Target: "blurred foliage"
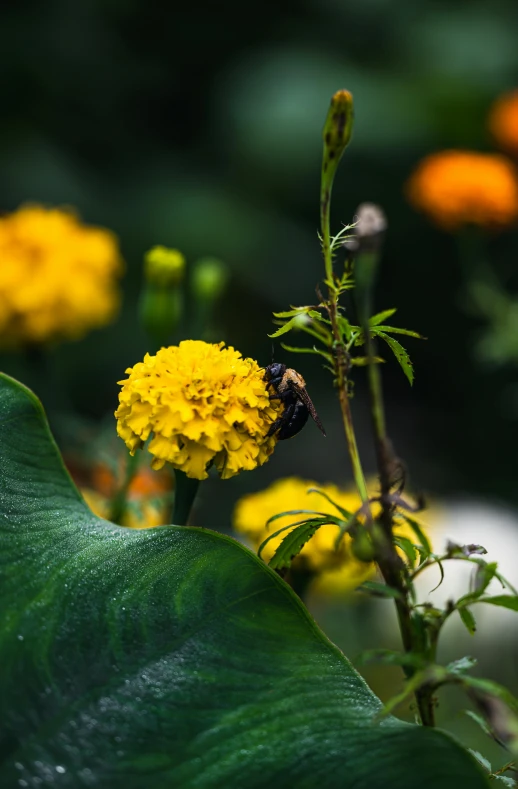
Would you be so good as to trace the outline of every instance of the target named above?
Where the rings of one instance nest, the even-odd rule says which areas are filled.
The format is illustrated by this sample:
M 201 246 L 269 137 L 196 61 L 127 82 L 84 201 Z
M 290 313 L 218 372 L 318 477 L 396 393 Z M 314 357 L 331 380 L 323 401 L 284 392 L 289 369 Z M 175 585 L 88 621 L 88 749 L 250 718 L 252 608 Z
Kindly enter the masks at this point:
M 156 0 L 144 4 L 132 0 L 51 0 L 43 5 L 28 0 L 3 6 L 0 45 L 4 121 L 0 135 L 0 167 L 4 183 L 2 206 L 7 211 L 27 200 L 76 205 L 85 220 L 113 228 L 120 237 L 128 267 L 124 313 L 119 323 L 86 339 L 81 346 L 63 346 L 54 353 L 61 380 L 77 410 L 96 419 L 115 408 L 117 379 L 146 349 L 146 340 L 135 319 L 143 252 L 155 243 L 177 247 L 190 259 L 213 254 L 229 265 L 233 277 L 216 319 L 220 336 L 265 364 L 270 358 L 271 311 L 290 303 L 310 303 L 321 270 L 317 234 L 321 120 L 332 92 L 341 86 L 353 91 L 357 110 L 354 135 L 335 194 L 335 225 L 348 221 L 360 200 L 382 203 L 390 220 L 381 286 L 384 307 L 401 303 L 401 319 L 430 338 L 416 357 L 416 385 L 410 393 L 393 365 L 384 368 L 390 425 L 398 450 L 408 463 L 415 483 L 446 492 L 462 488 L 517 499 L 513 464 L 517 412 L 513 370 L 504 366 L 489 376 L 472 352 L 481 318 L 459 311 L 461 286 L 467 275 L 458 265 L 454 240 L 429 226 L 404 202 L 403 185 L 418 158 L 439 147 L 469 146 L 491 149 L 485 116 L 494 97 L 515 85 L 518 61 L 514 34 L 518 13 L 515 1 L 446 3 L 376 0 L 345 3 L 340 0 L 266 2 L 248 23 L 237 4 L 226 4 L 224 12 L 209 3 L 181 8 Z M 318 456 L 323 480 L 332 477 L 337 464 L 348 478 L 348 468 L 338 435 L 338 415 L 333 410 L 326 447 L 311 426 L 256 476 L 237 479 L 232 489 L 216 488 L 225 514 L 238 493 L 259 487 L 282 473 L 311 474 L 309 456 Z M 489 257 L 508 289 L 516 288 L 516 233 L 507 233 L 490 241 Z M 332 399 L 321 390 L 319 362 L 304 359 L 303 370 L 320 411 L 332 408 Z M 31 375 L 15 357 L 2 357 L 2 367 L 30 382 Z M 365 418 L 361 380 L 354 405 L 362 434 Z M 439 329 L 428 331 L 438 312 L 449 317 Z

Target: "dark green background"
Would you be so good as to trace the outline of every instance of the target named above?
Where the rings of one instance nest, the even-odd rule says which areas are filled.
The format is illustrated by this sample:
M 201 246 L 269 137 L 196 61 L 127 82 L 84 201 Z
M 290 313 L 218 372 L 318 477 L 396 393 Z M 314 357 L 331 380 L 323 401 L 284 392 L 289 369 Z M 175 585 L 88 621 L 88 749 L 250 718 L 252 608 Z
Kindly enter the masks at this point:
M 233 282 L 218 315 L 219 335 L 265 364 L 270 358 L 271 311 L 295 303 L 310 303 L 322 271 L 317 240 L 320 131 L 331 93 L 342 86 L 354 91 L 357 125 L 338 180 L 334 205 L 334 226 L 351 219 L 358 202 L 368 199 L 383 204 L 390 224 L 377 307 L 400 306 L 398 321 L 427 335 L 428 343 L 407 342 L 416 363 L 416 384 L 411 392 L 396 366 L 385 367 L 391 429 L 415 485 L 435 493 L 473 491 L 518 500 L 514 464 L 518 409 L 515 372 L 510 365 L 496 371 L 480 365 L 473 350 L 481 324 L 463 310 L 463 282 L 453 239 L 435 230 L 405 203 L 403 184 L 419 158 L 433 149 L 459 146 L 492 147 L 484 124 L 488 107 L 497 95 L 514 86 L 518 77 L 516 38 L 518 10 L 514 1 L 475 2 L 300 0 L 254 4 L 185 4 L 112 0 L 7 2 L 0 27 L 0 66 L 3 120 L 0 139 L 1 207 L 9 211 L 27 199 L 76 206 L 87 221 L 108 226 L 118 233 L 128 265 L 122 322 L 60 351 L 59 361 L 75 406 L 84 414 L 97 417 L 114 408 L 119 376 L 147 347 L 134 317 L 143 251 L 156 242 L 180 247 L 191 261 L 200 254 L 220 255 L 232 268 Z M 212 495 L 223 497 L 226 514 L 235 495 L 288 472 L 315 475 L 315 454 L 321 479 L 348 480 L 349 473 L 337 411 L 325 376 L 311 358 L 285 358 L 302 370 L 329 432 L 326 444 L 312 424 L 296 442 L 283 446 L 265 470 L 213 488 Z M 516 232 L 493 239 L 490 260 L 512 291 L 516 284 Z M 360 382 L 355 406 L 367 465 L 373 467 Z M 2 368 L 17 373 L 14 360 L 3 358 Z

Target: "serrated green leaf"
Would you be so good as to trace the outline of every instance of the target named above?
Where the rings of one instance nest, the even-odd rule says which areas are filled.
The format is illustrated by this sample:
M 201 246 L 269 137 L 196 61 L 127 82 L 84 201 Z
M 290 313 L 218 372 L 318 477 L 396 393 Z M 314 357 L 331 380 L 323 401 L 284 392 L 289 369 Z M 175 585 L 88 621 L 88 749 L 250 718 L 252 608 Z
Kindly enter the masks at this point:
M 332 355 L 320 349 L 314 347 L 312 348 L 292 346 L 281 343 L 281 347 L 285 350 L 291 352 L 297 353 L 318 355 L 321 356 L 331 363 L 334 361 Z
M 350 363 L 354 366 L 367 366 L 371 361 L 369 357 L 361 357 L 355 356 L 357 357 L 351 357 Z M 375 363 L 385 363 L 385 360 L 378 356 L 376 356 L 371 359 Z
M 474 658 L 469 656 L 465 656 L 449 663 L 446 667 L 449 672 L 455 674 L 463 674 L 475 667 L 478 661 Z
M 475 562 L 477 566 L 474 585 L 475 589 L 459 598 L 457 605 L 459 608 L 477 602 L 493 579 L 497 573 L 497 562 L 487 563 L 481 559 Z
M 298 314 L 292 318 L 285 323 L 277 330 L 273 333 L 267 335 L 271 338 L 275 338 L 284 334 L 295 328 L 298 318 Z
M 419 789 L 456 789 L 461 785 L 483 789 L 487 782 L 469 754 L 446 734 L 402 723 L 391 717 L 379 725 L 375 720 L 381 704 L 340 651 L 322 633 L 288 586 L 256 556 L 231 538 L 201 528 L 167 527 L 140 530 L 119 528 L 91 514 L 65 470 L 37 399 L 27 390 L 7 377 L 0 377 L 0 713 L 1 726 L 0 785 L 6 789 L 17 786 L 110 789 L 212 789 L 216 787 L 357 789 L 376 786 L 383 765 L 383 786 L 412 789 L 419 774 Z
M 381 583 L 372 581 L 366 581 L 357 587 L 357 591 L 364 592 L 372 596 L 394 599 L 395 598 L 402 598 L 401 592 L 398 590 Z
M 414 378 L 413 367 L 408 353 L 406 350 L 398 341 L 381 331 L 377 335 L 386 342 L 394 354 L 410 384 L 412 385 Z
M 489 773 L 491 772 L 491 763 L 479 752 L 475 750 L 470 748 L 468 752 L 472 753 L 476 760 L 483 766 L 485 770 Z
M 496 606 L 503 607 L 516 611 L 518 611 L 518 597 L 514 595 L 500 595 L 496 596 L 486 597 L 481 597 L 475 602 L 481 603 L 485 603 Z
M 268 535 L 260 545 L 257 552 L 259 557 L 261 558 L 262 552 L 267 544 L 273 539 L 285 532 L 302 525 L 312 524 L 317 523 L 322 526 L 325 521 L 326 523 L 326 518 L 321 518 L 307 519 L 308 518 L 286 525 Z
M 430 543 L 420 524 L 413 518 L 406 513 L 398 509 L 398 518 L 402 518 L 410 527 L 413 531 L 419 543 L 422 547 L 427 557 L 431 554 L 432 551 Z
M 391 308 L 393 309 L 388 309 L 380 312 L 376 314 L 369 319 L 369 326 L 377 326 L 378 324 L 382 324 L 384 320 L 390 317 L 396 313 L 397 308 Z
M 417 559 L 417 552 L 415 547 L 411 541 L 407 538 L 400 535 L 394 534 L 394 543 L 402 550 L 406 557 L 409 563 L 410 567 L 413 568 L 416 563 Z
M 279 519 L 284 517 L 298 515 L 302 514 L 306 515 L 324 517 L 328 517 L 327 513 L 305 509 L 294 510 L 285 511 L 276 514 L 272 516 L 267 520 L 265 525 L 267 526 Z
M 457 609 L 461 620 L 470 634 L 473 635 L 476 631 L 476 622 L 474 617 L 470 609 L 466 607 L 461 608 Z
M 484 718 L 480 715 L 472 710 L 463 710 L 464 714 L 471 718 L 482 730 L 487 735 L 491 737 L 493 736 L 492 732 Z
M 404 335 L 419 339 L 427 339 L 413 330 L 408 330 L 403 328 L 384 325 L 373 326 L 373 333 L 378 334 L 384 333 L 393 334 L 397 334 Z
M 314 493 L 322 497 L 330 503 L 340 514 L 342 518 L 346 520 L 350 518 L 352 513 L 347 510 L 340 505 L 335 502 L 326 492 L 318 488 L 309 488 L 307 494 Z
M 349 342 L 352 336 L 353 328 L 349 321 L 342 315 L 337 316 L 338 327 L 343 338 L 346 342 Z
M 291 530 L 278 547 L 268 565 L 273 569 L 278 569 L 289 568 L 293 559 L 298 555 L 306 543 L 312 538 L 319 528 L 330 521 L 320 520 L 322 521 L 309 521 Z
M 494 775 L 490 777 L 492 782 L 498 782 L 501 786 L 505 786 L 509 789 L 513 789 L 517 786 L 517 782 L 509 776 L 498 775 Z
M 275 312 L 273 313 L 274 317 L 279 318 L 285 318 L 296 317 L 307 314 L 313 317 L 317 316 L 319 318 L 321 317 L 319 312 L 316 311 L 313 306 L 302 306 L 300 307 L 291 307 L 289 311 Z

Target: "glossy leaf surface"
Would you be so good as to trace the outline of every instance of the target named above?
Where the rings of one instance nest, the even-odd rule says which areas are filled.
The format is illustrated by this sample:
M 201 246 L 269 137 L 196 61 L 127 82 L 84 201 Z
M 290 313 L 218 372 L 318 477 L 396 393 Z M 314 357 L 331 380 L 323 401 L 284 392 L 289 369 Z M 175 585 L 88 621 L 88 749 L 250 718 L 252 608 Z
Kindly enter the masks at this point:
M 487 781 L 471 756 L 446 735 L 405 724 L 391 717 L 377 723 L 381 704 L 343 655 L 327 640 L 283 581 L 242 545 L 217 533 L 193 528 L 169 527 L 139 531 L 117 527 L 91 515 L 65 470 L 36 397 L 11 379 L 0 377 L 0 727 L 0 787 L 92 787 L 134 789 L 230 787 L 269 787 L 423 789 L 483 789 Z

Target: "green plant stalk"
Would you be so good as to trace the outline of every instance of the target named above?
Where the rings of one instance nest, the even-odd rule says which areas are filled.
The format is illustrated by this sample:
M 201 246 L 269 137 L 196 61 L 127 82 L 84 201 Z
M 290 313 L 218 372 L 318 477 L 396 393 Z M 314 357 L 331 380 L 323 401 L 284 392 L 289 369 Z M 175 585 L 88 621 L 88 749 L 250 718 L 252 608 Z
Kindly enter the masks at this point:
M 175 469 L 175 494 L 172 521 L 173 525 L 187 526 L 191 512 L 198 489 L 199 485 L 199 480 L 190 478 L 182 471 Z
M 129 488 L 137 470 L 139 458 L 136 453 L 132 455 L 128 453 L 124 482 L 114 497 L 111 503 L 109 520 L 120 525 L 127 507 L 127 499 Z
M 338 294 L 333 280 L 332 257 L 330 238 L 330 207 L 332 186 L 336 169 L 330 174 L 323 169 L 322 174 L 321 197 L 321 224 L 322 246 L 326 275 L 326 282 L 328 290 L 327 308 L 330 320 L 334 342 L 333 354 L 336 384 L 338 389 L 339 399 L 342 416 L 349 454 L 356 486 L 358 490 L 362 503 L 368 502 L 368 492 L 359 454 L 352 417 L 348 392 L 347 373 L 348 355 L 342 339 L 338 324 Z
M 333 95 L 323 130 L 324 141 L 321 174 L 320 207 L 320 218 L 322 249 L 326 276 L 325 281 L 328 291 L 326 306 L 330 320 L 334 342 L 333 347 L 334 370 L 340 405 L 349 454 L 356 486 L 363 504 L 368 502 L 367 487 L 359 455 L 350 406 L 347 377 L 349 359 L 347 350 L 343 342 L 338 323 L 338 300 L 339 292 L 334 280 L 330 230 L 330 211 L 333 182 L 340 160 L 351 138 L 353 119 L 353 103 L 351 94 L 343 89 Z
M 370 272 L 363 283 L 360 274 L 359 281 L 360 288 L 357 292 L 357 307 L 364 334 L 368 364 L 367 369 L 371 417 L 375 439 L 377 463 L 381 490 L 381 523 L 385 538 L 384 544 L 378 555 L 377 562 L 381 573 L 387 585 L 398 590 L 402 596 L 395 599 L 398 622 L 404 650 L 408 653 L 419 653 L 419 648 L 412 623 L 409 590 L 404 573 L 404 565 L 393 542 L 393 523 L 394 507 L 389 498 L 391 490 L 391 471 L 394 462 L 393 453 L 386 429 L 385 412 L 380 371 L 375 359 L 376 355 L 369 325 L 369 317 L 371 313 L 371 294 L 379 254 L 375 250 L 359 254 L 355 262 L 355 270 Z M 421 722 L 425 726 L 435 726 L 435 717 L 433 688 L 425 686 L 414 691 Z M 408 679 L 416 672 L 413 667 L 409 666 L 404 669 Z

